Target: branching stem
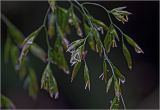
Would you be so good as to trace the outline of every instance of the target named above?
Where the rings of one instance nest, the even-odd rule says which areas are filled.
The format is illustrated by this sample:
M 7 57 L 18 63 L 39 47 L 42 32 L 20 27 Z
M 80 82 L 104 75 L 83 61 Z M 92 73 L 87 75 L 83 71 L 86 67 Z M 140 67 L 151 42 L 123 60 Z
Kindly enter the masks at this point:
M 87 15 L 85 11 L 86 9 L 88 13 L 88 10 L 84 7 L 83 6 L 83 5 L 88 4 L 94 5 L 98 6 L 102 8 L 107 12 L 109 20 L 110 20 L 111 25 L 113 25 L 121 32 L 122 36 L 122 43 L 123 41 L 123 33 L 118 26 L 115 25 L 112 20 L 110 16 L 110 11 L 106 9 L 106 8 L 101 5 L 94 3 L 87 2 L 80 4 L 77 0 L 73 0 L 82 8 L 82 10 L 86 16 L 92 28 L 94 29 L 94 27 L 90 19 Z M 115 73 L 112 65 L 111 62 L 108 57 L 105 49 L 103 44 L 101 40 L 100 41 L 103 51 L 105 60 L 108 61 L 105 63 L 109 62 L 108 63 L 110 67 L 114 78 L 117 79 L 115 75 Z M 126 109 L 126 107 L 122 96 L 121 94 L 122 104 L 123 102 L 124 109 Z M 88 37 L 87 35 L 86 39 Z
M 110 11 L 101 5 L 96 3 L 86 2 L 81 4 L 82 5 L 88 5 L 86 4 L 91 5 L 93 5 L 98 6 L 102 8 L 106 11 L 111 24 L 113 24 L 112 20 L 110 16 Z
M 46 13 L 44 19 L 42 26 L 42 28 L 43 26 L 45 31 L 46 37 L 46 41 L 48 48 L 48 63 L 50 63 L 50 51 L 52 48 L 49 42 L 49 38 L 47 29 L 46 25 L 47 17 L 49 13 L 50 9 L 50 5 L 49 8 L 48 8 Z
M 43 26 L 47 25 L 46 24 L 48 14 L 50 10 L 50 5 L 49 8 L 48 8 L 43 21 Z
M 103 51 L 105 59 L 108 63 L 110 66 L 113 76 L 116 78 L 113 68 L 111 62 L 108 57 L 106 53 L 106 51 L 101 40 L 100 41 Z M 87 15 L 83 7 L 83 5 L 81 5 L 78 1 L 74 0 L 82 9 L 85 15 L 87 16 Z M 90 19 L 88 18 L 90 17 L 87 17 L 92 28 L 94 28 L 94 27 Z M 108 10 L 106 8 L 105 10 L 108 12 Z M 88 3 L 90 2 L 85 2 Z M 83 2 L 83 4 L 84 4 L 84 3 Z M 92 4 L 92 3 L 91 2 L 91 4 Z M 94 4 L 94 3 L 93 2 L 93 4 Z M 98 6 L 99 6 L 99 5 L 98 4 Z M 86 10 L 87 10 L 87 9 L 86 8 Z

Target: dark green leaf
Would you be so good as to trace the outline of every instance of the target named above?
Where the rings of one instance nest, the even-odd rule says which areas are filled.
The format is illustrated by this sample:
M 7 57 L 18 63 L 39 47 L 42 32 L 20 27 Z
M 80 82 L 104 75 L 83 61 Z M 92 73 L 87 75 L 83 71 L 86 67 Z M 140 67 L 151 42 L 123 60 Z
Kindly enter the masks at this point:
M 84 24 L 84 29 L 87 36 L 89 33 L 89 36 L 87 40 L 90 47 L 94 52 L 95 50 L 95 41 L 93 35 L 94 34 L 90 32 L 91 30 L 87 24 Z
M 104 46 L 106 50 L 107 54 L 108 53 L 110 52 L 111 44 L 112 46 L 113 35 L 112 37 L 110 33 L 111 29 L 109 26 L 109 29 L 105 37 L 104 42 Z
M 97 50 L 95 51 L 99 53 L 100 56 L 102 53 L 102 47 L 100 41 L 100 36 L 97 30 L 96 29 L 92 29 L 87 26 L 87 24 L 84 25 L 84 26 L 86 34 L 89 36 L 88 41 L 90 46 L 92 50 Z
M 73 27 L 74 25 L 77 30 L 80 26 L 80 21 L 74 12 L 74 10 L 72 6 L 71 6 L 68 12 L 69 17 L 68 21 Z
M 1 103 L 0 108 L 3 109 L 15 109 L 15 106 L 11 100 L 5 96 L 1 94 Z
M 93 34 L 96 44 L 96 50 L 99 54 L 100 56 L 102 53 L 102 48 L 100 38 L 100 36 L 97 30 L 95 29 L 92 30 Z
M 124 43 L 123 46 L 123 53 L 127 62 L 129 70 L 130 69 L 132 69 L 132 61 L 131 56 L 129 51 L 125 45 Z
M 90 90 L 90 80 L 89 71 L 86 63 L 85 61 L 84 73 L 84 77 L 85 85 L 85 90 L 88 86 L 89 92 Z
M 24 58 L 21 63 L 21 65 L 17 64 L 16 67 L 16 68 L 18 71 L 20 79 L 23 79 L 27 72 L 26 65 L 27 61 L 26 63 L 27 58 Z
M 113 77 L 114 76 L 110 77 L 107 83 L 106 90 L 106 92 L 107 94 L 111 86 L 113 78 Z
M 127 42 L 133 47 L 134 47 L 136 52 L 139 53 L 145 53 L 143 51 L 138 45 L 132 38 L 125 34 L 124 33 L 124 37 L 125 37 Z
M 72 72 L 71 81 L 72 83 L 73 80 L 76 76 L 80 68 L 81 64 L 81 62 L 77 62 L 74 66 L 74 67 Z
M 117 78 L 115 76 L 114 79 L 114 84 L 115 94 L 119 99 L 121 92 L 121 90 L 120 85 Z
M 10 54 L 12 43 L 10 37 L 8 36 L 5 44 L 4 51 L 4 61 L 7 62 L 8 62 Z
M 93 37 L 88 37 L 87 41 L 88 39 L 88 43 L 91 49 L 94 51 L 96 50 L 95 47 L 95 39 L 94 41 Z
M 38 90 L 38 84 L 36 75 L 34 70 L 30 68 L 29 69 L 29 74 L 30 80 L 29 91 L 29 95 L 34 98 L 35 97 L 37 96 Z
M 76 30 L 78 35 L 81 37 L 83 37 L 83 34 L 81 29 L 80 24 L 81 23 L 79 19 L 74 12 L 74 9 L 72 5 L 71 6 L 68 11 L 68 23 L 72 26 L 74 26 Z
M 49 92 L 49 93 L 52 98 L 54 93 L 55 95 L 55 99 L 57 99 L 59 94 L 58 90 L 57 83 L 52 73 L 50 66 L 50 64 L 47 64 L 47 65 L 42 75 L 41 82 L 41 88 Z
M 18 49 L 16 46 L 12 45 L 10 52 L 11 51 L 10 55 L 11 53 L 11 58 L 13 65 L 15 68 L 16 71 L 16 66 L 18 63 L 19 50 Z
M 116 43 L 115 38 L 119 41 L 118 35 L 116 31 L 113 26 L 114 25 L 110 25 L 110 26 L 105 37 L 104 42 L 104 46 L 108 54 L 110 52 L 111 46 L 113 47 L 117 47 Z
M 21 45 L 24 40 L 24 34 L 23 36 L 22 32 L 21 32 L 16 28 L 18 27 L 16 27 L 4 16 L 2 17 L 3 21 L 7 24 L 9 35 L 10 33 L 10 37 L 14 40 L 14 43 L 15 41 L 20 48 L 21 46 Z M 37 46 L 33 48 L 37 48 L 36 49 L 37 51 L 41 51 L 41 49 Z M 7 57 L 6 54 L 5 56 Z M 40 59 L 43 61 L 41 58 Z M 33 47 L 33 45 L 31 46 Z
M 107 81 L 107 80 L 108 74 L 107 76 L 108 72 L 107 65 L 105 60 L 103 60 L 103 69 L 104 79 L 106 83 Z
M 115 26 L 111 25 L 111 35 L 119 41 L 119 38 L 117 32 L 114 27 Z
M 29 96 L 31 96 L 34 100 L 36 98 L 38 91 L 38 85 L 37 78 L 35 72 L 32 68 L 29 68 L 29 73 L 26 79 L 25 78 L 24 86 L 28 88 Z
M 113 66 L 113 67 L 115 74 L 121 81 L 123 84 L 125 82 L 125 78 L 120 71 L 116 66 L 112 64 Z
M 56 8 L 56 13 L 57 17 L 58 25 L 60 28 L 63 34 L 66 32 L 68 25 L 69 14 L 67 10 L 63 8 L 59 7 Z
M 59 38 L 57 38 L 55 42 L 54 48 L 51 53 L 51 55 L 53 63 L 54 63 L 66 73 L 69 74 L 69 68 L 66 61 L 64 54 L 62 45 Z
M 22 33 L 22 32 L 19 31 L 15 26 L 16 25 L 14 25 L 2 14 L 1 16 L 2 20 L 6 23 L 8 30 L 8 31 L 10 35 L 14 41 L 15 43 L 16 41 L 17 45 L 19 45 L 20 47 L 20 45 L 23 41 L 23 37 L 24 37 Z

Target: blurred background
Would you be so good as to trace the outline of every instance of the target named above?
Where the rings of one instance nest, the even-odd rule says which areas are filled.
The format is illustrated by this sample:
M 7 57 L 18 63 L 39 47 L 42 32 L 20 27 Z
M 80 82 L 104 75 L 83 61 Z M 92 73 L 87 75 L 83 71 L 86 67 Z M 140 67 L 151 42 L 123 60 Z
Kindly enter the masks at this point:
M 133 70 L 131 71 L 128 70 L 126 64 L 124 57 L 123 57 L 121 48 L 113 49 L 109 56 L 114 63 L 119 66 L 121 70 L 126 77 L 126 82 L 123 86 L 123 94 L 126 104 L 127 108 L 132 109 L 158 109 L 159 105 L 159 1 L 123 1 L 119 2 L 115 1 L 98 1 L 100 2 L 93 1 L 102 5 L 108 9 L 112 9 L 118 7 L 127 6 L 127 11 L 133 13 L 129 18 L 129 22 L 124 25 L 113 18 L 113 20 L 119 27 L 136 41 L 144 51 L 144 54 L 136 54 L 133 48 L 129 48 L 133 58 Z M 49 94 L 43 90 L 39 90 L 37 99 L 35 100 L 28 96 L 27 91 L 23 89 L 23 81 L 20 80 L 17 73 L 15 73 L 11 62 L 5 64 L 3 58 L 4 60 L 4 46 L 6 39 L 7 28 L 5 24 L 1 20 L 1 45 L 2 49 L 1 58 L 2 59 L 1 64 L 2 71 L 1 72 L 1 92 L 12 100 L 17 108 L 33 109 L 44 108 L 66 108 L 70 109 L 73 108 L 77 108 L 84 109 L 82 108 L 98 109 L 109 108 L 110 102 L 112 98 L 113 94 L 113 90 L 110 90 L 106 96 L 104 82 L 98 78 L 102 71 L 102 62 L 96 53 L 89 50 L 89 54 L 87 56 L 87 61 L 91 76 L 91 91 L 86 90 L 84 89 L 83 72 L 82 67 L 73 83 L 70 83 L 70 79 L 71 75 L 67 75 L 60 70 L 54 65 L 52 66 L 53 74 L 57 80 L 60 92 L 60 96 L 56 101 L 54 98 L 50 98 Z M 39 27 L 42 23 L 48 6 L 48 2 L 35 2 L 27 1 L 23 2 L 13 1 L 1 1 L 1 10 L 4 15 L 23 32 L 26 37 L 29 34 Z M 108 21 L 107 15 L 104 10 L 98 7 L 92 6 L 87 6 L 87 8 L 94 17 L 106 23 L 110 23 Z M 32 65 L 35 69 L 38 79 L 40 86 L 40 81 L 41 75 L 46 65 L 38 59 L 31 55 L 30 54 Z M 46 44 L 44 41 L 44 35 L 43 33 L 39 35 L 38 44 L 41 44 L 46 50 Z M 68 2 L 61 2 L 63 1 L 57 3 L 63 7 L 68 8 L 69 6 Z M 68 52 L 66 55 L 67 59 L 71 58 Z M 79 12 L 75 14 L 79 16 Z

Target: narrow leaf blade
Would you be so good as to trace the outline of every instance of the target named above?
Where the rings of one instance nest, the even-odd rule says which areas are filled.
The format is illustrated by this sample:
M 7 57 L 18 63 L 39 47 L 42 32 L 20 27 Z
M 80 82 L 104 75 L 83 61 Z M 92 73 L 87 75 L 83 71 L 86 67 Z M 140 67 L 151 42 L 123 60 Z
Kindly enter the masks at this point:
M 7 97 L 1 94 L 1 107 L 0 105 L 1 109 L 15 109 L 15 106 L 11 100 Z
M 132 38 L 125 34 L 124 33 L 124 37 L 125 37 L 127 42 L 133 47 L 134 47 L 135 51 L 138 53 L 144 53 L 142 49 L 140 47 Z
M 107 82 L 108 72 L 107 65 L 105 60 L 103 60 L 103 68 L 104 78 L 105 82 Z
M 59 94 L 58 90 L 57 83 L 54 76 L 53 75 L 50 67 L 50 63 L 48 63 L 42 75 L 41 82 L 41 88 L 49 92 L 50 96 L 53 97 L 53 93 L 55 95 L 55 99 L 57 99 Z
M 124 43 L 123 45 L 123 53 L 127 62 L 128 66 L 128 67 L 131 71 L 132 67 L 132 61 L 131 56 L 129 51 L 125 45 Z
M 107 94 L 111 86 L 113 78 L 113 77 L 114 76 L 110 77 L 107 83 L 106 90 L 106 92 Z
M 85 61 L 84 73 L 84 77 L 85 85 L 85 90 L 88 86 L 89 92 L 90 90 L 90 80 L 89 71 L 86 63 Z
M 77 62 L 74 67 L 72 72 L 71 81 L 71 83 L 76 76 L 80 68 L 81 64 L 81 62 Z

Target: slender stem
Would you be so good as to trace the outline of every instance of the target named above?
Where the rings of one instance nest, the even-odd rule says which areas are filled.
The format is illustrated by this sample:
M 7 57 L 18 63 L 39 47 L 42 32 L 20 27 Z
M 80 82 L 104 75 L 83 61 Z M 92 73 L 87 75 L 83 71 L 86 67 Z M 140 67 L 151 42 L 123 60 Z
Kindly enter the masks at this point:
M 80 10 L 80 8 L 79 7 L 74 4 L 73 4 L 71 0 L 69 0 L 69 3 L 77 9 L 81 14 L 83 18 L 82 19 L 83 22 L 85 22 L 84 18 L 85 19 L 84 13 Z
M 124 33 L 123 32 L 118 26 L 113 23 L 114 27 L 116 27 L 119 31 L 121 33 L 122 39 L 122 43 L 124 43 L 124 36 L 123 38 Z
M 80 9 L 80 8 L 73 4 L 71 0 L 69 0 L 69 3 L 77 9 L 82 15 L 83 17 L 83 13 Z
M 125 110 L 126 110 L 126 106 L 122 95 L 121 93 L 120 95 L 122 102 L 123 105 Z
M 46 36 L 46 40 L 48 48 L 50 49 L 51 47 L 49 41 L 49 36 L 48 35 L 46 26 L 44 26 Z
M 44 18 L 43 25 L 42 26 L 44 27 L 46 36 L 46 40 L 48 48 L 52 48 L 51 47 L 49 43 L 49 40 L 46 26 L 47 17 L 50 10 L 50 5 L 49 8 L 48 8 Z
M 76 0 L 74 0 L 82 9 L 83 12 L 86 16 L 92 28 L 94 28 L 92 23 L 91 22 L 91 21 L 87 15 L 87 14 L 84 9 L 82 5 Z
M 108 57 L 106 53 L 106 51 L 101 40 L 100 41 L 101 45 L 103 50 L 104 56 L 106 60 L 109 64 L 110 65 L 113 76 L 116 78 L 115 75 L 111 62 Z M 87 17 L 92 28 L 94 28 L 94 27 L 91 21 L 87 15 L 83 7 L 83 5 L 81 5 L 78 1 L 74 0 L 82 9 L 82 10 Z M 104 8 L 107 12 L 108 12 L 108 10 Z M 88 3 L 90 2 L 85 2 Z M 98 3 L 97 5 L 99 6 Z M 101 4 L 100 6 L 102 7 Z M 84 3 L 83 2 L 83 4 L 84 4 Z M 92 4 L 92 3 L 91 2 L 91 4 Z M 93 2 L 93 4 L 94 4 L 94 3 Z M 87 9 L 86 8 L 86 10 L 87 10 Z M 112 23 L 112 22 L 111 21 L 111 23 Z
M 111 19 L 110 15 L 110 11 L 108 10 L 104 7 L 98 4 L 94 3 L 87 2 L 85 3 L 80 4 L 78 1 L 74 0 L 82 9 L 85 15 L 87 15 L 86 13 L 85 10 L 87 10 L 86 7 L 84 11 L 83 5 L 86 4 L 90 4 L 98 6 L 102 8 L 107 12 L 109 19 L 112 25 L 113 24 L 114 24 Z M 101 40 L 100 41 L 103 51 L 105 60 L 107 61 L 111 69 L 112 73 L 115 79 L 116 78 L 117 79 L 115 75 L 114 70 L 112 66 L 111 62 L 108 57 L 106 53 L 106 51 Z M 126 108 L 122 95 L 121 96 L 122 101 L 124 108 L 125 110 Z M 94 28 L 92 23 L 90 19 L 89 20 L 88 15 L 87 17 L 92 28 Z M 124 33 L 118 28 L 117 28 L 116 24 L 115 26 L 118 30 L 119 29 L 120 33 L 121 31 L 122 36 L 122 43 L 123 41 L 123 34 L 122 33 Z
M 47 19 L 48 14 L 50 10 L 50 5 L 49 8 L 48 8 L 43 21 L 43 26 L 45 26 Z
M 113 23 L 111 18 L 110 15 L 110 11 L 101 5 L 96 3 L 86 2 L 81 4 L 84 5 L 88 5 L 86 4 L 91 5 L 93 5 L 98 6 L 102 8 L 106 11 L 111 24 Z
M 49 38 L 47 29 L 46 25 L 47 17 L 49 13 L 50 9 L 50 5 L 49 8 L 48 8 L 43 21 L 42 28 L 43 26 L 45 31 L 46 37 L 46 41 L 48 48 L 48 62 L 50 65 L 50 51 L 52 48 L 49 42 Z

